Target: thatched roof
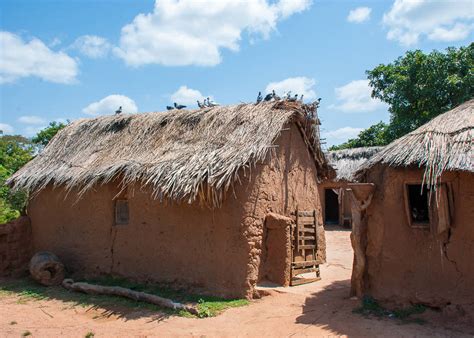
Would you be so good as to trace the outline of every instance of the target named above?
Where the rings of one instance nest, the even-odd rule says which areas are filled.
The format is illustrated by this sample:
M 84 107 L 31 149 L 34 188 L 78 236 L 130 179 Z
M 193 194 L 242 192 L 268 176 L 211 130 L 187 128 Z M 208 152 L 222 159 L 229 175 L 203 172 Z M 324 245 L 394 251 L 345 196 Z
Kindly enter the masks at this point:
M 123 188 L 137 181 L 152 188 L 154 198 L 191 202 L 197 199 L 211 206 L 219 205 L 225 192 L 239 177 L 242 168 L 246 171 L 252 166 L 266 158 L 285 124 L 292 121 L 298 124 L 308 146 L 312 150 L 316 164 L 321 167 L 318 172 L 323 174 L 327 167 L 319 145 L 317 118 L 309 119 L 310 114 L 315 114 L 315 106 L 281 101 L 277 103 L 244 104 L 192 110 L 179 110 L 138 114 L 124 114 L 77 120 L 59 132 L 41 154 L 28 163 L 10 178 L 9 184 L 16 188 L 22 188 L 32 192 L 38 191 L 50 184 L 72 188 L 78 188 L 81 194 L 96 185 L 119 179 Z
M 328 161 L 330 166 L 336 170 L 336 176 L 335 181 L 344 181 L 351 182 L 355 181 L 354 174 L 367 160 L 380 151 L 384 147 L 359 147 L 361 148 L 345 149 L 333 151 L 326 152 L 326 157 Z
M 392 166 L 416 166 L 425 168 L 424 179 L 430 186 L 435 186 L 437 180 L 444 171 L 465 171 L 474 172 L 472 160 L 473 156 L 472 146 L 474 133 L 474 115 L 473 111 L 474 98 L 449 111 L 436 117 L 421 127 L 389 144 L 381 151 L 370 159 L 360 170 L 357 175 L 361 175 L 376 164 L 380 163 Z

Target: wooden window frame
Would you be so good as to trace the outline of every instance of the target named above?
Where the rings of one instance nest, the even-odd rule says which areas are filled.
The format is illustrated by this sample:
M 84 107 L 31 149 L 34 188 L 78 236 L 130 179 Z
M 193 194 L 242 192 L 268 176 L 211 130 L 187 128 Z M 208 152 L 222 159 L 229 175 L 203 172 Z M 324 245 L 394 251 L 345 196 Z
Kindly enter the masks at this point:
M 124 226 L 129 225 L 130 221 L 130 214 L 129 203 L 128 199 L 122 199 L 116 199 L 114 203 L 114 225 L 117 226 Z M 122 220 L 122 218 L 120 214 L 119 216 L 120 208 L 120 204 L 125 204 L 126 206 L 127 215 L 126 216 L 126 220 Z

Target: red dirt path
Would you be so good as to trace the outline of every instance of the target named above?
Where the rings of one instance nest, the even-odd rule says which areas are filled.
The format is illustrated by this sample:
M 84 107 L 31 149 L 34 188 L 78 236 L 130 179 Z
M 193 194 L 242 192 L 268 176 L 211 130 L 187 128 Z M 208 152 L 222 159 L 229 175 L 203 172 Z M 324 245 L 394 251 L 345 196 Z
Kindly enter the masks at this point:
M 112 336 L 184 336 L 340 336 L 459 336 L 473 334 L 474 328 L 452 324 L 440 314 L 429 310 L 422 316 L 429 321 L 424 325 L 414 324 L 404 324 L 394 319 L 367 319 L 351 312 L 360 302 L 348 298 L 352 256 L 348 231 L 334 230 L 326 232 L 328 263 L 322 267 L 322 281 L 315 283 L 289 288 L 276 288 L 272 295 L 256 301 L 245 307 L 230 309 L 217 317 L 204 319 L 193 319 L 178 317 L 162 317 L 149 311 L 121 311 L 119 315 L 109 309 L 73 307 L 59 300 L 29 301 L 25 304 L 18 304 L 16 296 L 0 296 L 0 336 L 9 336 L 18 337 L 27 330 L 34 336 L 54 337 L 61 336 L 70 336 L 83 337 L 89 332 L 93 332 L 95 337 Z M 12 320 L 18 324 L 11 325 Z

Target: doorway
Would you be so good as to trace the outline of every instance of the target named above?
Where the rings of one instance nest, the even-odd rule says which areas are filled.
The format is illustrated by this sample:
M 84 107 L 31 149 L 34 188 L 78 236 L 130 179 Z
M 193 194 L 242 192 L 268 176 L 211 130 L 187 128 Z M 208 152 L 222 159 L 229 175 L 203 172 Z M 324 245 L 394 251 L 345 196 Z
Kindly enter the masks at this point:
M 338 196 L 334 191 L 333 189 L 325 189 L 325 224 L 329 224 L 333 225 L 335 224 L 339 224 L 339 205 Z

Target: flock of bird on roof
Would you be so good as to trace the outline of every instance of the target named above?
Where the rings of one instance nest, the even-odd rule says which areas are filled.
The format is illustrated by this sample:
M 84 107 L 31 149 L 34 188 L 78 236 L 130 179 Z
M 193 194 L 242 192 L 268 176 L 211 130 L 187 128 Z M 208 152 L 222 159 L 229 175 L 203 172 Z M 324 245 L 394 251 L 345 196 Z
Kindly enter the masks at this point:
M 261 92 L 259 92 L 256 101 L 256 105 L 263 101 L 267 102 L 272 101 L 278 101 L 282 99 L 276 94 L 273 89 L 272 92 L 263 97 Z M 197 100 L 197 106 L 201 109 L 208 107 L 215 107 L 220 105 L 216 102 L 208 97 L 202 101 Z M 292 95 L 290 90 L 284 97 L 284 100 L 291 102 L 299 102 L 303 103 L 304 94 L 298 98 L 299 94 Z M 166 106 L 166 110 L 180 110 L 186 108 L 187 106 L 179 104 L 178 105 L 175 101 L 173 106 Z M 118 110 L 114 113 L 118 114 L 122 114 L 122 106 L 120 106 Z M 321 100 L 319 97 L 318 102 Z

